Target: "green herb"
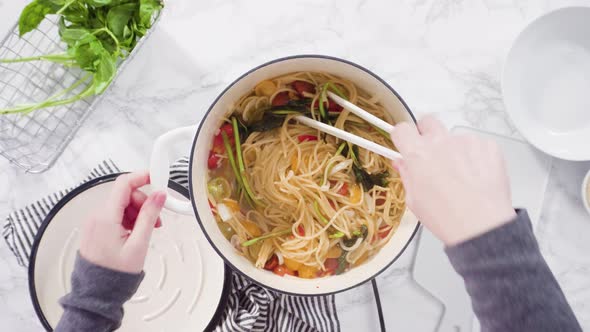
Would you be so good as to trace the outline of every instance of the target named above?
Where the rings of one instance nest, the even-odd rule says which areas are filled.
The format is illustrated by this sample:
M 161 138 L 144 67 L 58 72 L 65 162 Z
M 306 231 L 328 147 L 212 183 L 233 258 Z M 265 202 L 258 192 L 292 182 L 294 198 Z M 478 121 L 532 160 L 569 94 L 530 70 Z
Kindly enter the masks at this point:
M 238 184 L 238 189 L 240 190 L 244 187 L 243 183 L 243 179 L 236 163 L 236 161 L 233 155 L 233 151 L 227 135 L 225 131 L 221 131 L 222 138 L 228 157 L 229 162 L 231 168 L 234 173 L 236 180 Z M 250 201 L 250 197 L 246 194 L 246 198 L 251 206 L 254 206 L 254 203 Z
M 253 132 L 263 132 L 278 128 L 282 126 L 284 121 L 286 117 L 285 115 L 276 115 L 271 112 L 265 112 L 261 120 L 251 124 L 248 127 L 248 131 Z
M 358 183 L 362 184 L 363 189 L 367 192 L 371 189 L 376 185 L 384 188 L 388 184 L 389 172 L 385 171 L 380 173 L 373 174 L 369 174 L 366 170 L 361 167 L 357 165 L 353 164 L 353 172 Z
M 372 174 L 368 173 L 362 166 L 359 156 L 358 146 L 347 143 L 345 147 L 341 151 L 342 155 L 349 157 L 353 160 L 352 170 L 354 175 L 357 182 L 362 185 L 364 191 L 367 192 L 375 186 L 375 185 L 383 187 L 387 186 L 389 176 L 389 172 L 385 171 L 380 173 Z
M 291 228 L 287 230 L 279 231 L 271 233 L 266 234 L 256 238 L 251 239 L 242 243 L 241 245 L 245 247 L 250 246 L 256 243 L 261 240 L 263 240 L 274 237 L 279 236 L 290 234 L 292 233 L 292 232 Z
M 294 110 L 284 110 L 280 109 L 282 110 L 276 110 L 270 111 L 272 114 L 277 115 L 281 115 L 298 114 L 303 114 L 302 112 Z
M 21 13 L 19 21 L 19 34 L 21 37 L 25 34 L 35 29 L 42 21 L 46 15 L 50 14 L 54 14 L 60 9 L 57 7 L 49 0 L 45 1 L 37 1 L 32 2 L 25 7 Z
M 344 232 L 338 231 L 334 233 L 329 235 L 329 238 L 333 239 L 337 238 L 341 238 L 346 234 L 342 233 Z
M 326 89 L 330 89 L 340 97 L 344 99 L 348 99 L 347 98 L 343 92 L 333 83 L 332 82 L 328 82 L 325 84 L 326 88 Z
M 272 111 L 281 110 L 289 110 L 298 112 L 303 113 L 309 113 L 309 109 L 311 104 L 311 99 L 307 98 L 299 100 L 292 100 L 288 101 L 286 105 L 276 106 L 272 106 L 268 109 Z
M 342 143 L 341 143 L 336 152 L 335 155 L 338 155 L 342 153 L 344 149 L 347 145 L 348 144 L 344 142 Z
M 375 126 L 374 125 L 369 123 L 369 125 L 381 135 L 386 138 L 386 139 L 391 140 L 391 136 L 384 130 L 379 127 Z
M 314 205 L 313 203 L 314 209 L 317 215 L 324 224 L 328 224 L 329 222 L 329 220 L 325 217 L 323 215 L 320 210 L 319 203 L 318 201 L 314 201 Z
M 19 19 L 19 33 L 21 37 L 39 26 L 46 16 L 53 14 L 59 15 L 59 32 L 61 40 L 67 45 L 66 52 L 57 54 L 48 54 L 31 57 L 12 59 L 1 59 L 0 63 L 9 63 L 39 61 L 55 62 L 66 67 L 78 67 L 89 73 L 81 79 L 71 86 L 51 96 L 46 100 L 35 104 L 19 105 L 6 109 L 0 110 L 0 114 L 21 113 L 25 114 L 38 109 L 69 104 L 91 96 L 102 94 L 115 78 L 117 62 L 126 58 L 136 46 L 137 42 L 151 27 L 153 18 L 163 7 L 161 0 L 33 0 L 22 12 Z M 86 87 L 72 97 L 59 99 L 85 83 Z
M 348 265 L 346 259 L 347 252 L 343 250 L 341 255 L 338 259 L 338 266 L 335 271 L 335 274 L 338 275 L 343 273 Z
M 322 122 L 328 122 L 327 113 L 325 109 L 325 104 L 324 106 L 325 101 L 327 101 L 326 93 L 328 85 L 326 83 L 322 88 L 318 100 L 320 114 Z
M 367 226 L 363 224 L 360 229 L 361 230 L 356 230 L 352 232 L 353 236 L 350 238 L 343 240 L 342 240 L 344 245 L 348 247 L 352 246 L 356 243 L 359 238 L 365 239 L 366 238 L 368 234 L 368 230 Z
M 245 165 L 243 159 L 241 147 L 240 136 L 240 131 L 238 125 L 238 121 L 235 116 L 231 118 L 233 130 L 236 150 L 237 161 L 239 173 L 241 178 L 242 185 L 247 197 L 249 197 L 249 201 L 259 205 L 260 203 L 256 198 L 249 184 L 248 180 L 246 176 Z M 228 154 L 230 154 L 232 150 L 228 150 Z

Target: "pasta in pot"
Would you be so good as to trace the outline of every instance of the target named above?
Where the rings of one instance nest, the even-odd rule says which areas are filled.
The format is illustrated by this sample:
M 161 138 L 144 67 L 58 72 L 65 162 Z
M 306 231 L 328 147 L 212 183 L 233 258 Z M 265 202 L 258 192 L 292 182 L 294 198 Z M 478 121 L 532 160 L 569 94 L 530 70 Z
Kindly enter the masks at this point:
M 391 148 L 395 148 L 387 134 L 345 110 L 327 97 L 326 91 L 332 91 L 388 122 L 392 121 L 383 107 L 367 92 L 359 89 L 350 81 L 324 73 L 308 72 L 296 72 L 259 83 L 251 92 L 241 98 L 216 135 L 209 157 L 209 200 L 222 232 L 243 255 L 247 257 L 258 267 L 270 270 L 279 275 L 288 274 L 305 278 L 313 278 L 342 273 L 366 261 L 385 245 L 393 235 L 405 210 L 404 191 L 399 175 L 386 158 L 322 133 L 292 120 L 294 115 L 305 115 Z

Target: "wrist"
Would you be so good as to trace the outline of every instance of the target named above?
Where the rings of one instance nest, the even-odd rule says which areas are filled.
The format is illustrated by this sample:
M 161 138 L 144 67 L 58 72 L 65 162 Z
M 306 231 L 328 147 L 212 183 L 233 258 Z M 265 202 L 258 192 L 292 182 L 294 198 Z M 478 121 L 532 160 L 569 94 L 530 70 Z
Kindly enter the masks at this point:
M 81 293 L 85 296 L 100 299 L 114 303 L 122 304 L 131 298 L 131 297 L 137 290 L 144 276 L 144 272 L 136 273 L 130 273 L 114 270 L 94 263 L 84 258 L 82 255 L 78 254 L 76 260 L 71 280 L 72 286 L 72 293 Z
M 446 246 L 453 246 L 465 242 L 489 232 L 510 222 L 515 220 L 517 215 L 514 209 L 507 205 L 506 207 L 493 209 L 479 209 L 478 211 L 466 213 L 463 218 L 459 222 L 448 228 L 446 235 L 442 240 Z

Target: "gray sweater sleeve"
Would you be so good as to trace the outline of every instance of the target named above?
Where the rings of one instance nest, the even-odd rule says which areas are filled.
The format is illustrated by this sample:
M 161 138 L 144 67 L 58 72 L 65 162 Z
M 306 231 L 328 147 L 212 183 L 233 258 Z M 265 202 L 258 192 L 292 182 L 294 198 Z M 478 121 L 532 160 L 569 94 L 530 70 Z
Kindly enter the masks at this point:
M 548 331 L 554 332 L 561 331 L 575 332 L 582 330 L 557 282 L 542 256 L 532 231 L 532 227 L 526 211 L 518 209 L 516 219 L 483 235 L 446 249 L 447 254 L 454 268 L 464 279 L 467 290 L 471 298 L 473 309 L 480 322 L 482 331 L 517 331 L 522 332 L 533 331 L 537 332 Z
M 95 265 L 86 260 L 78 254 L 76 258 L 75 266 L 71 278 L 72 290 L 60 300 L 64 312 L 55 330 L 57 332 L 84 331 L 103 332 L 116 330 L 120 325 L 123 315 L 123 305 L 136 291 L 144 276 L 143 272 L 139 274 L 132 274 L 112 270 Z

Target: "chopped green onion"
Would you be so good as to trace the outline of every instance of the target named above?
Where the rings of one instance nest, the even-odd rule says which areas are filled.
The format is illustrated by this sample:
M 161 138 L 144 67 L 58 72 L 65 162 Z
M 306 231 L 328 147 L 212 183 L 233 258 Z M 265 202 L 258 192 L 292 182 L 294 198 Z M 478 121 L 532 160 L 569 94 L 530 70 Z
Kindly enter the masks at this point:
M 239 175 L 241 179 L 241 183 L 246 194 L 249 203 L 253 202 L 257 205 L 261 204 L 256 198 L 252 191 L 245 174 L 245 167 L 241 148 L 241 144 L 239 134 L 238 122 L 236 117 L 232 117 L 232 123 L 235 143 L 237 160 L 238 164 Z M 254 207 L 253 205 L 250 206 Z
M 314 209 L 316 213 L 321 220 L 324 224 L 328 224 L 329 222 L 329 220 L 324 217 L 320 211 L 319 203 L 320 202 L 316 201 L 314 203 Z
M 281 115 L 298 114 L 302 114 L 302 112 L 293 110 L 275 110 L 277 111 L 272 111 L 270 112 L 276 115 Z
M 338 238 L 342 238 L 345 234 L 343 232 L 339 231 L 333 234 L 329 235 L 329 238 L 333 239 Z
M 326 85 L 327 86 L 333 90 L 337 95 L 344 99 L 348 99 L 347 98 L 343 92 L 334 84 L 331 82 L 327 82 Z
M 336 155 L 337 155 L 341 154 L 346 145 L 346 143 L 342 142 L 344 143 L 341 143 L 335 154 Z
M 324 105 L 324 101 L 328 100 L 327 99 L 326 97 L 327 85 L 325 85 L 323 86 L 318 99 L 320 115 L 323 121 L 327 120 L 327 116 L 326 111 Z
M 239 137 L 239 130 L 236 117 L 232 117 L 231 122 L 232 120 L 233 131 L 235 143 L 236 150 L 236 154 L 238 162 L 239 170 L 244 172 L 245 168 L 243 161 L 241 147 L 241 143 Z
M 369 123 L 369 125 L 375 129 L 378 133 L 384 137 L 389 140 L 391 140 L 391 139 L 390 135 L 387 132 L 380 128 Z
M 221 133 L 223 141 L 226 151 L 227 152 L 230 165 L 233 171 L 237 181 L 240 187 L 243 187 L 242 179 L 238 170 L 235 159 L 234 158 L 233 153 L 229 139 L 225 131 L 221 131 Z
M 256 238 L 251 239 L 240 244 L 244 247 L 250 246 L 261 240 L 263 240 L 274 237 L 284 235 L 286 235 L 292 232 L 291 228 L 287 230 L 279 231 L 271 233 L 266 234 Z

